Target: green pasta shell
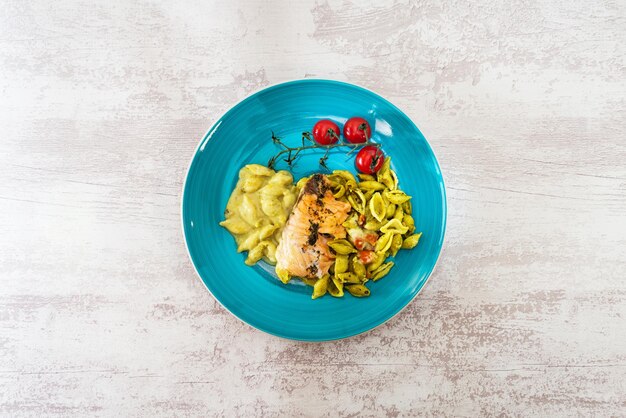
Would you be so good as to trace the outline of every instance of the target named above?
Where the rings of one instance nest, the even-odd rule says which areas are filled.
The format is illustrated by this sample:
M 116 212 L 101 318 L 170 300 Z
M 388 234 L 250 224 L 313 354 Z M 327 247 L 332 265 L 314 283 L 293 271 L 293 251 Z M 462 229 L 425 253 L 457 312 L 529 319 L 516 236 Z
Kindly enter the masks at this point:
M 374 190 L 368 190 L 364 192 L 364 197 L 366 201 L 369 201 L 375 192 Z
M 327 176 L 327 177 L 331 184 L 331 186 L 338 185 L 345 185 L 346 179 L 338 175 L 334 174 L 331 174 Z
M 402 204 L 402 207 L 404 211 L 404 213 L 406 213 L 410 215 L 412 215 L 412 205 L 410 199 Z
M 374 218 L 380 222 L 382 222 L 385 218 L 386 213 L 386 209 L 385 204 L 380 193 L 375 192 L 369 202 L 369 208 L 371 213 Z
M 392 243 L 389 250 L 392 257 L 393 256 L 394 257 L 402 246 L 403 242 L 402 236 L 398 234 L 394 234 L 392 241 Z
M 386 256 L 384 252 L 380 253 L 376 251 L 376 257 L 373 262 L 368 265 L 367 267 L 367 271 L 371 272 L 375 270 L 379 267 L 385 262 L 386 258 Z
M 394 262 L 388 262 L 383 264 L 379 267 L 376 270 L 372 271 L 371 280 L 376 281 L 386 276 L 394 265 Z
M 374 231 L 378 231 L 383 224 L 382 222 L 379 222 L 374 219 L 370 219 L 364 224 L 364 228 L 368 230 Z
M 343 288 L 343 284 L 339 279 L 332 275 L 331 279 L 328 284 L 328 293 L 329 293 L 334 297 L 343 297 L 344 293 Z
M 345 189 L 344 185 L 338 184 L 335 185 L 331 187 L 331 188 L 333 192 L 333 196 L 338 199 L 339 198 L 345 195 Z
M 360 283 L 361 279 L 354 273 L 350 272 L 345 272 L 343 273 L 336 273 L 335 275 L 337 279 L 343 283 Z
M 413 217 L 411 215 L 405 214 L 403 218 L 402 222 L 408 229 L 407 233 L 411 234 L 413 233 L 415 229 L 415 225 Z
M 345 255 L 351 254 L 356 252 L 356 250 L 348 240 L 344 239 L 339 239 L 328 242 L 329 247 L 333 249 L 336 254 Z
M 404 225 L 398 220 L 394 218 L 389 221 L 384 225 L 380 228 L 380 231 L 384 233 L 391 233 L 404 234 L 408 231 L 408 227 Z
M 404 214 L 403 205 L 396 205 L 396 209 L 393 218 L 398 220 L 401 221 L 403 220 Z
M 376 178 L 373 176 L 372 175 L 359 173 L 357 176 L 361 182 L 366 181 L 376 181 Z
M 313 286 L 313 288 L 312 299 L 316 299 L 323 296 L 327 293 L 328 289 L 329 281 L 329 276 L 328 274 L 316 281 L 316 282 Z
M 404 239 L 402 246 L 403 249 L 411 249 L 415 247 L 418 243 L 422 233 L 418 233 L 413 235 L 412 235 Z
M 385 174 L 379 177 L 378 181 L 383 184 L 386 188 L 391 190 L 395 189 L 395 186 L 394 181 L 390 173 L 389 169 Z
M 356 213 L 352 213 L 346 220 L 342 225 L 343 226 L 348 230 L 350 229 L 354 229 L 358 228 L 358 216 Z
M 348 256 L 346 255 L 338 255 L 335 260 L 334 267 L 335 274 L 347 272 L 348 270 L 349 265 Z
M 393 187 L 389 189 L 394 190 L 398 189 L 398 178 L 394 170 L 390 170 L 390 174 L 393 180 Z
M 351 172 L 350 172 L 346 170 L 334 170 L 332 174 L 334 176 L 340 177 L 341 178 L 347 183 L 355 183 L 356 185 L 356 180 Z
M 369 190 L 380 191 L 384 190 L 385 189 L 385 185 L 376 181 L 363 181 L 359 183 L 359 188 L 365 191 Z
M 381 237 L 380 236 L 376 242 L 375 249 L 376 254 L 377 253 L 385 253 L 390 247 L 392 243 L 393 235 L 393 233 L 384 233 Z
M 385 218 L 390 219 L 388 218 L 392 218 L 395 214 L 397 207 L 398 206 L 392 203 L 389 203 L 387 206 L 386 211 Z
M 362 214 L 365 212 L 366 200 L 364 195 L 362 191 L 358 189 L 354 189 L 350 191 L 347 197 L 349 202 L 353 208 L 353 209 Z
M 389 202 L 396 204 L 401 204 L 411 199 L 411 196 L 406 195 L 403 191 L 399 190 L 386 190 L 385 193 L 387 198 Z
M 377 173 L 377 178 L 379 182 L 383 177 L 387 175 L 390 169 L 391 157 L 387 156 L 384 161 L 381 167 Z
M 352 296 L 359 297 L 367 297 L 370 295 L 370 291 L 365 285 L 359 284 L 349 284 L 351 285 L 346 285 L 345 288 Z
M 363 263 L 355 256 L 353 256 L 351 262 L 351 269 L 354 274 L 361 281 L 365 280 L 366 274 L 366 269 Z

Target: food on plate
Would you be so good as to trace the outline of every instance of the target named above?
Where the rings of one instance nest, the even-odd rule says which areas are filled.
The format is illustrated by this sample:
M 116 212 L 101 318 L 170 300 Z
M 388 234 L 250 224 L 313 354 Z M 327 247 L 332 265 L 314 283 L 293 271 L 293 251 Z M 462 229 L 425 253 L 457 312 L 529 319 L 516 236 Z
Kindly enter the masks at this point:
M 339 242 L 346 237 L 346 230 L 342 224 L 346 219 L 351 208 L 350 204 L 335 199 L 331 190 L 331 183 L 324 174 L 315 174 L 304 184 L 282 233 L 276 253 L 276 272 L 280 280 L 287 283 L 292 276 L 303 278 L 319 279 L 326 275 L 334 261 L 336 255 L 332 252 L 333 244 Z
M 306 131 L 302 133 L 301 146 L 289 146 L 279 137 L 272 132 L 272 142 L 281 148 L 279 152 L 268 160 L 267 166 L 273 170 L 278 162 L 283 161 L 287 164 L 289 168 L 293 168 L 301 152 L 305 150 L 316 149 L 320 149 L 325 151 L 324 155 L 319 159 L 319 166 L 327 170 L 328 168 L 326 163 L 328 159 L 330 150 L 339 147 L 346 147 L 351 148 L 350 153 L 356 149 L 370 146 L 374 146 L 380 150 L 380 144 L 371 141 L 371 129 L 368 122 L 363 118 L 355 117 L 348 120 L 344 128 L 344 136 L 347 141 L 340 141 L 340 128 L 336 123 L 330 120 L 326 119 L 319 120 L 313 127 L 313 133 Z M 367 172 L 373 172 L 377 171 L 375 163 L 372 169 L 367 169 Z M 382 151 L 379 151 L 378 155 L 382 155 Z M 377 157 L 374 162 L 378 161 Z
M 289 147 L 272 133 L 272 141 L 284 149 L 268 161 L 268 167 L 253 163 L 240 169 L 239 180 L 228 201 L 224 221 L 220 222 L 235 238 L 238 252 L 248 251 L 245 263 L 251 266 L 262 259 L 275 266 L 276 275 L 285 284 L 295 277 L 313 288 L 312 299 L 328 294 L 340 298 L 347 292 L 356 297 L 368 297 L 371 293 L 366 284 L 384 278 L 395 265 L 394 258 L 401 249 L 410 250 L 418 245 L 422 233 L 416 233 L 415 221 L 412 215 L 411 197 L 399 188 L 399 179 L 391 165 L 391 158 L 384 155 L 379 144 L 369 142 L 370 128 L 364 118 L 351 118 L 347 123 L 363 135 L 364 142 L 339 143 L 339 128 L 331 120 L 321 120 L 315 125 L 313 137 L 306 131 L 302 136 L 302 147 Z M 272 169 L 280 156 L 286 155 L 285 161 L 290 168 L 302 149 L 321 148 L 327 152 L 320 160 L 320 165 L 325 169 L 329 148 L 342 145 L 353 148 L 362 147 L 356 157 L 355 165 L 360 172 L 356 177 L 348 170 L 335 170 L 326 174 L 318 173 L 299 179 L 294 186 L 292 174 L 287 171 L 276 171 Z M 353 130 L 344 128 L 344 137 L 348 140 L 360 140 Z M 318 145 L 305 146 L 307 140 Z
M 262 259 L 271 264 L 276 264 L 276 251 L 281 233 L 297 197 L 292 175 L 288 171 L 282 170 L 277 172 L 264 166 L 256 164 L 251 164 L 243 167 L 239 173 L 239 179 L 228 201 L 225 212 L 225 220 L 219 223 L 233 235 L 237 244 L 237 252 L 249 251 L 245 261 L 246 265 L 252 265 Z
M 361 173 L 368 174 L 373 174 L 379 171 L 383 165 L 385 159 L 384 155 L 382 151 L 379 147 L 375 146 L 366 146 L 359 151 L 356 157 L 355 162 L 356 167 Z
M 336 123 L 330 120 L 326 119 L 322 119 L 315 124 L 313 128 L 313 137 L 315 141 L 319 144 L 324 145 L 328 145 L 336 143 L 339 140 L 340 130 Z
M 369 124 L 365 118 L 359 117 L 351 117 L 344 125 L 343 132 L 345 140 L 351 143 L 363 143 L 368 141 L 371 137 L 371 129 Z

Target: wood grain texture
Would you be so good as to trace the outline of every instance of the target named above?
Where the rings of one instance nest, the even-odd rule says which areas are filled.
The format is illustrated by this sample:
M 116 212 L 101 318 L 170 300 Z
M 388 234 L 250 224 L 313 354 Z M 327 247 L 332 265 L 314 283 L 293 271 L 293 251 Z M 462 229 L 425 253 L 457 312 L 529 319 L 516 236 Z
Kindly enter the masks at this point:
M 624 2 L 515 0 L 511 2 L 331 1 L 88 2 L 3 0 L 0 11 L 0 416 L 468 416 L 626 416 L 626 7 Z M 302 77 L 334 78 L 370 87 L 400 106 L 420 126 L 439 158 L 448 188 L 449 220 L 445 246 L 436 271 L 420 296 L 397 317 L 375 330 L 347 340 L 321 344 L 306 344 L 270 337 L 239 322 L 214 301 L 195 274 L 185 252 L 180 229 L 179 204 L 185 170 L 196 144 L 215 118 L 249 93 L 270 84 Z

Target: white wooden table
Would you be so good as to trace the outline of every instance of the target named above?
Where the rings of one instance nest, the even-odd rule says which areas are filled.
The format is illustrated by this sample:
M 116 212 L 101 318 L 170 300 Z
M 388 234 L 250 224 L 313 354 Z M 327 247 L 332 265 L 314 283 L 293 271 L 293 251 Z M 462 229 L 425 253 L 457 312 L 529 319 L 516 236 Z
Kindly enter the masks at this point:
M 483 2 L 381 2 L 307 1 L 112 2 L 4 0 L 0 8 L 0 416 L 413 416 L 626 416 L 626 7 L 624 1 Z M 304 77 L 341 79 L 375 90 L 401 107 L 420 126 L 439 158 L 447 185 L 449 209 L 447 240 L 436 271 L 421 295 L 402 313 L 378 329 L 349 340 L 309 345 L 271 337 L 244 325 L 219 306 L 197 278 L 185 252 L 180 225 L 179 203 L 186 166 L 201 136 L 221 113 L 255 90 L 274 83 Z

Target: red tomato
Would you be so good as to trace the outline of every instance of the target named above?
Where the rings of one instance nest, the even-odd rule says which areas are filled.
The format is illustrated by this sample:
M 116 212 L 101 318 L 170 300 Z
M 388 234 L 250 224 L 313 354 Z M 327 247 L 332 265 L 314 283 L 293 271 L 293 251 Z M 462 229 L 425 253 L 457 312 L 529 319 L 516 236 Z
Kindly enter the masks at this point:
M 356 249 L 360 251 L 363 250 L 369 250 L 373 248 L 378 238 L 378 234 L 364 234 L 363 237 L 358 237 L 354 239 L 354 245 Z
M 313 137 L 318 144 L 324 145 L 328 145 L 333 144 L 337 142 L 339 138 L 340 130 L 337 124 L 332 121 L 327 119 L 323 119 L 318 121 L 313 128 Z
M 375 255 L 374 251 L 364 250 L 363 251 L 359 251 L 358 254 L 359 260 L 364 264 L 368 264 L 375 260 L 376 255 Z
M 371 137 L 371 129 L 369 124 L 364 118 L 358 117 L 351 118 L 345 123 L 343 133 L 346 140 L 351 143 L 363 143 L 368 141 Z
M 361 172 L 365 174 L 373 174 L 380 170 L 383 164 L 384 160 L 384 155 L 382 151 L 378 147 L 374 146 L 366 146 L 359 151 L 356 157 L 355 164 L 356 162 L 356 168 Z
M 366 235 L 365 236 L 365 241 L 372 246 L 374 246 L 375 245 L 378 238 L 378 235 L 376 234 L 368 234 Z

